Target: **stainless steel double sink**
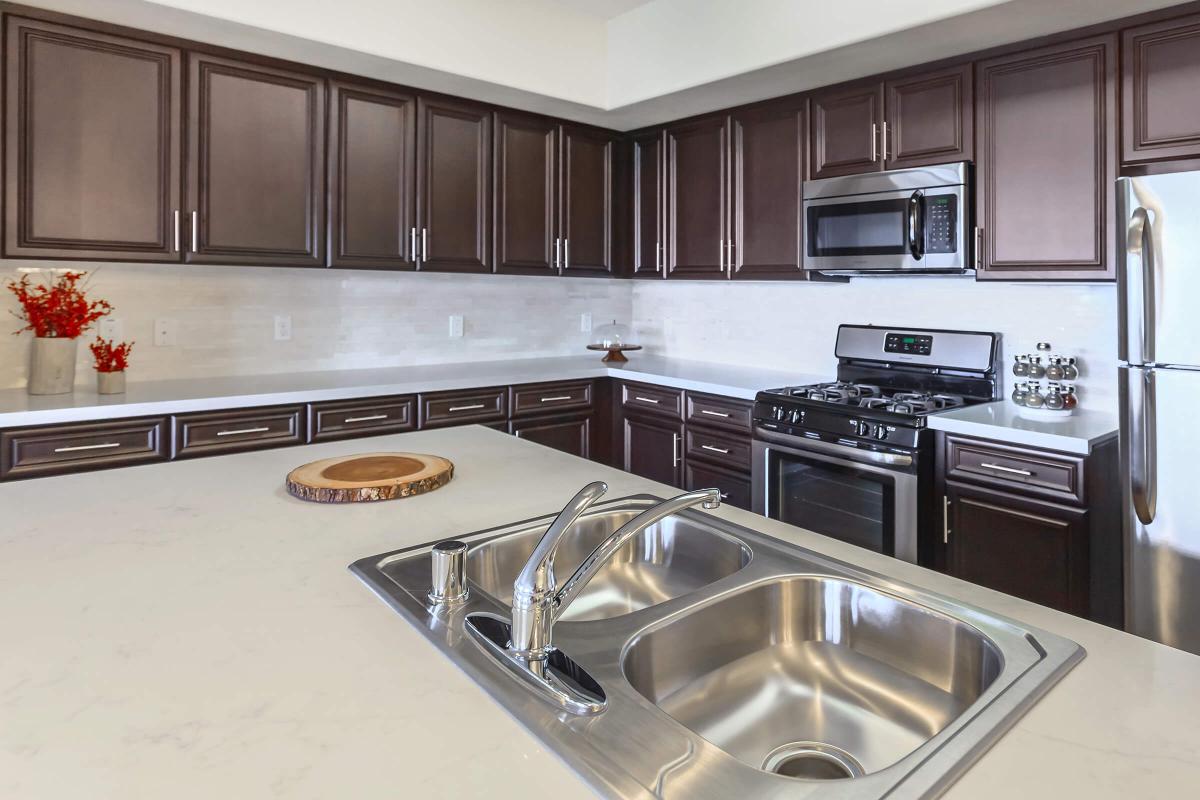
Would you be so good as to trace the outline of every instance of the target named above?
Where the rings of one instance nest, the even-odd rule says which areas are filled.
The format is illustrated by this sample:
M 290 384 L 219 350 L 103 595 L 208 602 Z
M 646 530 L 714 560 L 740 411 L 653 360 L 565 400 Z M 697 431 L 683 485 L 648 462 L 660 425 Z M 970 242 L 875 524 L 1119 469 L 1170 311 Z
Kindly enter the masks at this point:
M 598 791 L 613 797 L 716 798 L 910 798 L 936 796 L 1085 654 L 1075 643 L 783 542 L 700 511 L 689 510 L 663 520 L 627 544 L 592 580 L 555 626 L 556 646 L 602 690 L 603 710 L 588 717 L 567 713 L 505 670 L 466 620 L 508 616 L 513 581 L 554 515 L 457 538 L 472 545 L 466 568 L 471 593 L 465 604 L 435 607 L 428 599 L 431 544 L 358 560 L 351 569 Z M 641 496 L 596 505 L 561 544 L 556 562 L 569 574 L 605 536 L 658 500 Z

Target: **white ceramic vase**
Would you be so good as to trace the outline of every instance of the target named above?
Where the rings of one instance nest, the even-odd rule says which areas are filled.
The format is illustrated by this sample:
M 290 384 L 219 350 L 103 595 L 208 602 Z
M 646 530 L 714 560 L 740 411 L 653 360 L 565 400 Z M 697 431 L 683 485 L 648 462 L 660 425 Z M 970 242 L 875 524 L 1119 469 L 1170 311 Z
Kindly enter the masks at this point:
M 73 390 L 75 374 L 77 347 L 77 340 L 68 338 L 35 337 L 31 345 L 30 368 L 28 384 L 28 393 L 32 395 L 51 395 L 68 393 Z
M 126 390 L 126 375 L 124 371 L 114 371 L 112 372 L 97 372 L 97 390 L 99 395 L 106 395 L 123 394 Z

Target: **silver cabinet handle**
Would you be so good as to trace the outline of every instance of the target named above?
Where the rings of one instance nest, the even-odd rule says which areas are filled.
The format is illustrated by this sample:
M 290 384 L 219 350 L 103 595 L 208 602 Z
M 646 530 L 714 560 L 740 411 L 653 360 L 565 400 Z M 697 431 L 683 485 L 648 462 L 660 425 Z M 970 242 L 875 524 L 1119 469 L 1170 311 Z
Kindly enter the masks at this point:
M 728 500 L 729 498 L 729 493 L 727 492 L 719 492 L 720 498 L 723 500 Z
M 948 496 L 943 496 L 943 543 L 948 545 L 949 537 L 949 515 L 950 501 Z
M 191 251 L 194 253 L 198 253 L 199 228 L 199 216 L 198 211 L 194 210 L 191 213 Z
M 982 249 L 983 235 L 983 228 L 976 226 L 974 229 L 974 242 L 975 246 L 974 263 L 974 267 L 978 270 L 982 269 L 983 257 Z
M 888 125 L 885 120 L 882 124 L 881 146 L 882 156 L 882 160 L 886 162 L 888 158 Z
M 678 467 L 680 460 L 679 452 L 681 439 L 680 434 L 672 433 L 673 441 L 672 448 L 673 450 L 672 455 L 673 461 L 672 463 L 673 467 Z
M 1022 469 L 984 462 L 980 462 L 980 466 L 984 468 L 1007 473 L 1021 475 L 1027 477 L 1032 477 L 1035 473 L 1031 471 Z
M 732 238 L 727 241 L 727 268 L 731 276 L 734 268 L 734 242 Z
M 560 248 L 561 238 L 555 238 L 553 260 L 550 268 L 556 270 L 559 268 L 560 260 Z
M 562 265 L 564 270 L 569 269 L 570 264 L 569 251 L 569 238 L 563 238 L 563 260 Z
M 876 123 L 872 123 L 871 130 L 871 162 L 875 162 L 878 161 L 878 141 L 877 137 L 878 133 L 878 126 Z
M 428 252 L 428 237 L 427 228 L 423 227 L 421 231 L 421 261 L 424 262 L 428 260 L 427 250 Z
M 653 404 L 657 405 L 661 402 L 657 399 L 649 398 L 642 396 L 635 396 L 634 400 Z
M 375 414 L 373 415 L 354 417 L 348 417 L 343 420 L 344 423 L 354 423 L 389 419 L 389 414 Z
M 106 443 L 87 445 L 67 446 L 55 448 L 53 453 L 64 453 L 86 451 L 116 448 L 122 445 L 117 442 Z
M 448 408 L 448 412 L 453 413 L 465 411 L 484 409 L 486 405 L 482 403 L 477 404 L 474 404 L 462 406 L 454 406 Z
M 705 415 L 713 416 L 723 418 L 728 418 L 731 416 L 729 413 L 713 411 L 705 409 L 701 409 L 699 413 Z
M 701 445 L 701 449 L 702 449 L 726 455 L 730 453 L 730 449 L 720 448 L 715 446 L 704 444 L 706 445 Z
M 266 432 L 270 431 L 271 428 L 264 426 L 250 428 L 221 431 L 218 431 L 215 435 L 219 437 L 224 436 L 241 435 Z
M 655 271 L 660 273 L 661 269 L 662 251 L 662 247 L 661 242 L 656 241 L 655 264 Z
M 417 246 L 417 228 L 413 226 L 410 230 L 410 246 L 411 260 L 415 262 L 419 260 L 419 256 Z
M 573 399 L 571 395 L 566 395 L 562 396 L 541 397 L 538 401 L 543 403 L 548 402 L 565 401 Z
M 179 209 L 175 209 L 173 213 L 173 252 L 179 252 L 181 245 L 181 213 Z
M 725 243 L 724 239 L 719 239 L 719 267 L 722 272 L 725 268 Z

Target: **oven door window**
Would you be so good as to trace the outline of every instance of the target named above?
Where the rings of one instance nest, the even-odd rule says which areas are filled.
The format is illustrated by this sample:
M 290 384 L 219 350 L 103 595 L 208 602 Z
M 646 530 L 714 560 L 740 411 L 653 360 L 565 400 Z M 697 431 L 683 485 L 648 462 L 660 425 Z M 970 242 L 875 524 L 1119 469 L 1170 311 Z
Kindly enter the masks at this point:
M 907 237 L 908 198 L 898 198 L 851 202 L 840 202 L 824 205 L 815 205 L 807 207 L 808 253 L 810 257 L 888 255 L 905 255 L 910 252 Z
M 895 555 L 896 481 L 894 476 L 858 468 L 850 464 L 834 463 L 775 452 L 768 472 L 770 483 L 768 516 L 822 534 L 888 555 Z

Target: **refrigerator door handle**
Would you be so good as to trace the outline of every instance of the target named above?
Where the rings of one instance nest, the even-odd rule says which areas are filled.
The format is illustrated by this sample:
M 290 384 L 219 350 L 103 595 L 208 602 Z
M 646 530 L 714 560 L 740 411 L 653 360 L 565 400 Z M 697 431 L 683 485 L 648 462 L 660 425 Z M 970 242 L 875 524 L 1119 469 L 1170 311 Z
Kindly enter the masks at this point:
M 1128 417 L 1125 421 L 1125 428 L 1129 436 L 1129 470 L 1132 505 L 1137 516 L 1143 525 L 1151 525 L 1156 517 L 1157 485 L 1156 466 L 1157 462 L 1155 396 L 1155 375 L 1153 370 L 1130 369 L 1128 376 L 1127 401 Z
M 1158 266 L 1153 227 L 1148 210 L 1139 206 L 1130 214 L 1126 234 L 1126 244 L 1125 322 L 1126 330 L 1122 331 L 1127 347 L 1127 362 L 1132 365 L 1149 364 L 1155 361 L 1155 347 L 1153 323 L 1155 316 L 1155 279 Z M 1136 251 L 1127 246 L 1133 242 L 1137 243 Z

